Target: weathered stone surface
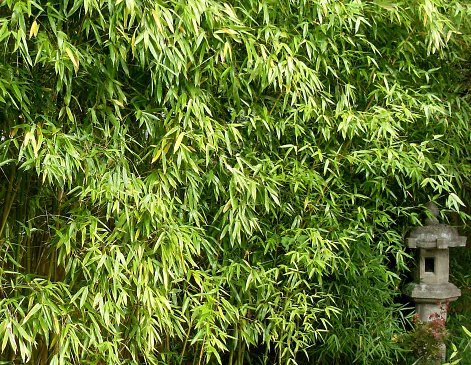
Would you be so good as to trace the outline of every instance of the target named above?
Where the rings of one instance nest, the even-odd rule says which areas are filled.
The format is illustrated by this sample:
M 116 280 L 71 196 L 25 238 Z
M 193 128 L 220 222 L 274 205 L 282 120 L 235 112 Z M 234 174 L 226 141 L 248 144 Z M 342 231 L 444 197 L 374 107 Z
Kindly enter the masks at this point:
M 430 215 L 431 216 L 427 217 L 426 222 L 427 225 L 432 225 L 437 224 L 439 223 L 438 218 L 439 214 L 439 210 L 437 206 L 432 202 L 428 202 L 425 206 L 430 214 Z
M 437 248 L 444 249 L 450 247 L 461 247 L 466 245 L 466 237 L 460 236 L 455 228 L 449 226 L 444 224 L 435 224 L 415 228 L 411 233 L 409 238 L 406 241 L 406 246 L 410 248 Z
M 444 311 L 442 305 L 447 301 L 452 301 L 457 299 L 461 295 L 461 291 L 453 284 L 449 282 L 449 247 L 458 247 L 466 245 L 466 237 L 459 236 L 458 231 L 454 228 L 444 224 L 439 224 L 438 219 L 439 211 L 435 204 L 428 202 L 429 217 L 426 221 L 427 225 L 422 227 L 418 227 L 413 230 L 406 242 L 406 247 L 419 249 L 419 261 L 415 271 L 415 282 L 407 284 L 403 290 L 404 294 L 408 296 L 415 302 L 417 311 L 420 317 L 423 322 L 428 322 L 434 313 L 446 316 L 446 305 Z
M 449 249 L 425 249 L 421 248 L 419 251 L 420 257 L 418 267 L 415 274 L 415 280 L 423 284 L 444 284 L 449 282 Z M 432 261 L 433 271 L 430 267 L 430 261 Z M 426 260 L 429 260 L 429 267 L 427 267 Z
M 405 286 L 403 293 L 412 298 L 416 303 L 432 303 L 445 302 L 446 300 L 453 301 L 457 299 L 461 294 L 461 290 L 452 283 L 438 284 L 430 284 L 410 283 Z
M 439 313 L 441 318 L 446 321 L 447 316 L 447 312 L 443 310 L 443 305 L 440 303 L 416 303 L 416 308 L 419 315 L 419 319 L 424 323 L 430 322 L 431 318 L 435 318 L 436 314 Z

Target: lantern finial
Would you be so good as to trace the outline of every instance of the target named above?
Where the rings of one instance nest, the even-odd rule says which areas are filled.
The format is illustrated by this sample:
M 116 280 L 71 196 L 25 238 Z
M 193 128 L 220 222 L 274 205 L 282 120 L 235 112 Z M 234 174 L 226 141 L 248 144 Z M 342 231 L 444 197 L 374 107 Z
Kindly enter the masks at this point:
M 438 218 L 439 214 L 439 210 L 437 206 L 432 202 L 428 202 L 425 206 L 429 212 L 430 214 L 430 216 L 428 216 L 425 222 L 428 225 L 435 225 L 439 224 Z

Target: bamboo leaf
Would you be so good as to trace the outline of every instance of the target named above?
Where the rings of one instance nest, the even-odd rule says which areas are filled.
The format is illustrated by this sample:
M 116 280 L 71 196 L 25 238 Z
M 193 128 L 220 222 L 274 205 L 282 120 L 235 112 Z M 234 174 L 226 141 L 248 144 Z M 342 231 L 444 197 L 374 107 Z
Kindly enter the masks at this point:
M 74 66 L 75 71 L 77 72 L 79 68 L 79 59 L 77 58 L 69 47 L 65 47 L 65 50 L 69 58 L 72 62 Z
M 29 36 L 30 40 L 33 37 L 37 37 L 38 32 L 39 30 L 39 26 L 36 20 L 34 20 L 31 26 Z
M 177 137 L 175 141 L 173 153 L 176 153 L 178 150 L 182 141 L 182 140 L 185 135 L 185 133 L 183 132 L 181 132 L 178 137 Z
M 22 326 L 23 325 L 41 308 L 41 305 L 38 303 L 36 303 L 31 309 L 25 317 L 22 322 Z

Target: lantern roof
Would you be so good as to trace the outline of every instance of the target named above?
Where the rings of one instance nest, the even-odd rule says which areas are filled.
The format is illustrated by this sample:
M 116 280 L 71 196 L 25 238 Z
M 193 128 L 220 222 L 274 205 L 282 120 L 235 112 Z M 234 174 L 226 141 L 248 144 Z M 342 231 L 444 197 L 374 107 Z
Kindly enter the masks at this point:
M 426 225 L 414 229 L 406 241 L 406 246 L 410 248 L 429 248 L 446 249 L 450 247 L 461 247 L 466 245 L 466 237 L 459 235 L 457 229 L 445 224 L 440 224 L 438 221 L 438 216 L 439 212 L 437 207 L 434 203 L 430 202 L 426 206 L 431 216 L 426 221 Z

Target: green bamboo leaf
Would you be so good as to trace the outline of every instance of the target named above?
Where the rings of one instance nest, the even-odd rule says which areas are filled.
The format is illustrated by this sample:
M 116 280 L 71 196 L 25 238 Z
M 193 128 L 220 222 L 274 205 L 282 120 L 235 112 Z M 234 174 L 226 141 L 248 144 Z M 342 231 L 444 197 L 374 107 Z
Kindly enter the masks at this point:
M 74 66 L 75 71 L 77 72 L 79 68 L 79 59 L 77 58 L 69 47 L 65 47 L 65 50 L 67 54 L 72 62 Z M 69 110 L 67 106 L 66 108 L 69 115 Z M 70 119 L 70 114 L 69 117 Z
M 89 289 L 88 286 L 85 286 L 83 289 L 81 296 L 80 302 L 79 306 L 81 307 L 79 308 L 83 308 L 86 301 L 88 297 L 88 293 Z
M 23 325 L 40 309 L 41 309 L 41 304 L 37 303 L 31 309 L 25 317 L 22 322 L 22 326 Z
M 32 341 L 31 337 L 27 334 L 23 327 L 15 321 L 13 324 L 16 329 L 17 330 L 19 335 L 25 339 L 26 341 L 30 342 Z M 21 340 L 20 343 L 21 345 Z
M 173 153 L 176 153 L 178 150 L 185 134 L 184 132 L 181 132 L 177 138 L 176 138 L 174 146 Z
M 10 345 L 15 353 L 17 350 L 17 345 L 16 340 L 12 331 L 12 322 L 9 322 L 6 326 L 6 332 L 5 334 L 9 341 Z M 4 345 L 1 345 L 4 347 L 6 344 L 5 337 L 4 339 Z

